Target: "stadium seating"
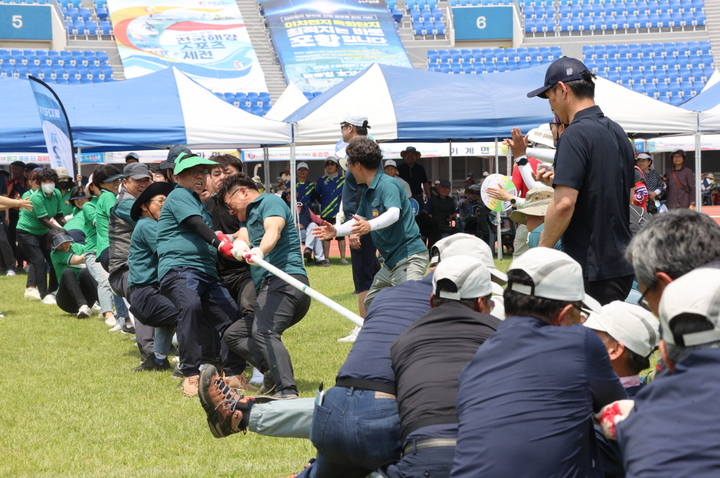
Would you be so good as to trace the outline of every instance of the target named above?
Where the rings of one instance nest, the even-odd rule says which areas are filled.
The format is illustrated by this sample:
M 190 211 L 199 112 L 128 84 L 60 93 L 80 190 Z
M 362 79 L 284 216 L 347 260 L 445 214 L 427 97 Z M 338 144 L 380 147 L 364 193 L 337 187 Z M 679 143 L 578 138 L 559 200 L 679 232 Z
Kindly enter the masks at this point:
M 270 94 L 266 92 L 240 92 L 236 93 L 230 92 L 214 92 L 215 96 L 232 105 L 240 108 L 248 112 L 261 116 L 268 112 L 272 106 L 270 104 L 271 100 Z M 313 93 L 304 92 L 305 96 L 312 100 Z
M 47 82 L 55 82 L 59 79 L 66 79 L 71 80 L 85 78 L 103 81 L 114 81 L 112 68 L 108 63 L 107 53 L 103 51 L 98 52 L 90 50 L 59 51 L 49 50 L 6 50 L 0 49 L 0 66 L 5 73 L 1 76 L 13 76 L 19 78 L 24 78 L 29 75 L 38 77 Z
M 620 45 L 596 45 L 583 47 L 583 60 L 587 67 L 599 75 L 624 86 L 673 105 L 682 103 L 700 92 L 715 70 L 710 49 L 710 41 L 701 42 L 674 42 L 646 44 Z
M 510 71 L 550 63 L 563 55 L 560 47 L 531 47 L 529 48 L 501 48 L 437 50 L 428 50 L 428 70 L 460 74 L 473 74 Z

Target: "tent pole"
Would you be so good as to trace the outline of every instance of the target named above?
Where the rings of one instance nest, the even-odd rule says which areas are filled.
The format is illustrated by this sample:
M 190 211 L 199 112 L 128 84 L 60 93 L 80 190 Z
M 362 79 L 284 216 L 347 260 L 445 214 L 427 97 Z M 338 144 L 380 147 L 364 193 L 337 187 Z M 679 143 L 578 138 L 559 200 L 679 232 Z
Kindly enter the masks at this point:
M 297 180 L 296 175 L 296 153 L 294 137 L 294 131 L 296 127 L 296 123 L 292 125 L 293 132 L 292 136 L 293 140 L 290 146 L 290 169 L 291 173 L 290 186 L 291 184 L 290 192 L 291 196 L 290 201 L 291 209 L 296 226 L 299 224 L 299 215 L 297 207 L 297 189 L 296 184 Z M 298 234 L 300 237 L 300 232 L 298 228 Z
M 271 191 L 270 175 L 269 166 L 270 165 L 269 160 L 269 151 L 267 145 L 263 145 L 263 158 L 264 156 L 263 164 L 264 170 L 263 181 L 266 191 L 269 192 Z
M 451 185 L 451 189 L 452 191 L 453 171 L 453 164 L 452 143 L 452 139 L 448 140 L 449 144 L 449 180 Z
M 79 146 L 77 149 L 76 161 L 77 171 L 75 176 L 78 174 L 82 174 L 81 170 L 82 154 L 82 150 Z M 73 181 L 78 183 L 79 184 L 76 177 L 71 178 Z
M 701 213 L 702 207 L 702 183 L 701 178 L 702 164 L 701 141 L 701 134 L 699 124 L 699 112 L 697 113 L 698 123 L 698 127 L 695 136 L 695 161 L 696 169 L 695 173 L 696 193 L 696 210 Z
M 497 255 L 498 259 L 503 259 L 502 242 L 501 232 L 502 230 L 502 223 L 501 212 L 496 212 L 497 230 Z M 499 174 L 499 160 L 498 143 L 498 139 L 496 136 L 495 141 L 495 172 Z

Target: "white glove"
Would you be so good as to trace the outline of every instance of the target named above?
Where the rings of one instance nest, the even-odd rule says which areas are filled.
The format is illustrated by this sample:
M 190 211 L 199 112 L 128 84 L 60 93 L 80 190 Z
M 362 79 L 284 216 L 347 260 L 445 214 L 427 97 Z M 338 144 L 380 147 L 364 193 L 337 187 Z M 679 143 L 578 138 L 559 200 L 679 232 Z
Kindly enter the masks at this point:
M 250 250 L 249 246 L 243 239 L 238 239 L 233 242 L 233 246 L 231 252 L 236 259 L 241 261 L 245 259 L 244 254 Z
M 255 247 L 250 250 L 244 254 L 244 257 L 247 263 L 252 265 L 256 265 L 258 264 L 252 261 L 252 257 L 254 256 L 260 259 L 264 259 L 264 254 L 260 248 L 259 247 Z

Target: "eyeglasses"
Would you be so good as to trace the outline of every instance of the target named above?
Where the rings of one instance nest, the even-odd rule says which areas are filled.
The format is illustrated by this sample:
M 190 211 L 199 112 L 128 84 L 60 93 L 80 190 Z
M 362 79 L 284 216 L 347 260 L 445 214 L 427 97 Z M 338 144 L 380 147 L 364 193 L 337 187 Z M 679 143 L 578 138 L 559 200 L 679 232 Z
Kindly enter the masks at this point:
M 337 164 L 333 161 L 327 161 L 325 164 L 325 166 L 336 166 Z
M 566 127 L 568 127 L 568 125 L 563 123 L 560 123 L 550 122 L 549 125 L 550 128 L 556 127 L 560 125 L 562 125 Z
M 646 296 L 651 290 L 649 286 L 642 294 L 638 301 L 638 305 L 645 309 L 646 310 L 652 312 L 652 311 L 648 302 Z
M 226 197 L 225 201 L 226 205 L 226 207 L 228 210 L 232 210 L 232 207 L 228 204 L 229 202 L 232 198 L 242 187 L 239 187 L 236 189 Z
M 210 170 L 206 169 L 199 169 L 201 170 L 195 169 L 194 169 L 185 170 L 191 174 L 200 175 L 208 175 L 210 172 Z
M 166 200 L 166 198 L 159 198 L 157 199 L 153 199 L 148 202 L 154 203 L 163 204 Z
M 347 124 L 349 123 L 344 123 L 340 125 L 341 132 L 344 128 L 345 128 L 351 125 Z
M 584 309 L 583 308 L 573 304 L 573 308 L 574 308 L 579 311 L 582 323 L 586 322 L 589 317 L 589 312 L 588 312 Z

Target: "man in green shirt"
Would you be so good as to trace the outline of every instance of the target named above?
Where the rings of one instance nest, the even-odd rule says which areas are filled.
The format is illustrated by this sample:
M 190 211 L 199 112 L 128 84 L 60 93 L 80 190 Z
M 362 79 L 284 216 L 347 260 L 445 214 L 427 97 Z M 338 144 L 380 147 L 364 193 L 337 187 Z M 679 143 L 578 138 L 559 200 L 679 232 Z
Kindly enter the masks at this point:
M 46 262 L 51 263 L 47 246 L 47 234 L 52 229 L 59 229 L 66 223 L 61 208 L 61 197 L 55 186 L 57 181 L 57 175 L 51 168 L 34 172 L 34 182 L 40 187 L 29 196 L 33 206 L 32 210 L 21 210 L 16 231 L 19 247 L 32 266 L 31 273 L 35 277 L 29 278 L 30 282 L 35 284 L 44 304 L 56 304 L 55 299 L 48 287 L 46 268 Z M 57 282 L 51 278 L 51 288 Z
M 298 394 L 290 356 L 281 339 L 282 333 L 305 317 L 310 305 L 310 297 L 251 261 L 251 257 L 255 256 L 265 260 L 304 284 L 309 285 L 302 258 L 299 238 L 291 211 L 279 196 L 259 192 L 253 179 L 242 173 L 228 177 L 222 184 L 217 194 L 238 218 L 241 227 L 233 247 L 233 255 L 255 266 L 251 270 L 257 293 L 257 299 L 254 309 L 254 317 L 248 314 L 230 327 L 225 340 L 236 353 L 256 366 L 266 377 L 261 393 L 273 392 L 276 398 L 296 398 Z
M 428 252 L 421 238 L 411 206 L 402 186 L 393 178 L 384 174 L 381 168 L 382 154 L 377 143 L 367 138 L 359 137 L 351 140 L 346 150 L 348 158 L 348 169 L 360 184 L 368 184 L 363 191 L 357 211 L 352 220 L 336 227 L 327 222 L 314 230 L 314 234 L 324 240 L 341 235 L 357 234 L 362 235 L 370 233 L 375 245 L 381 253 L 385 261 L 380 271 L 376 274 L 365 300 L 366 310 L 381 288 L 395 285 L 410 280 L 419 280 L 423 278 L 428 264 Z

